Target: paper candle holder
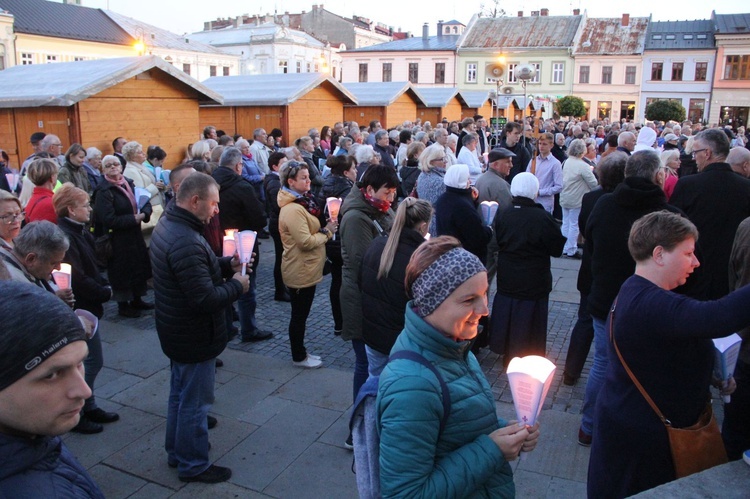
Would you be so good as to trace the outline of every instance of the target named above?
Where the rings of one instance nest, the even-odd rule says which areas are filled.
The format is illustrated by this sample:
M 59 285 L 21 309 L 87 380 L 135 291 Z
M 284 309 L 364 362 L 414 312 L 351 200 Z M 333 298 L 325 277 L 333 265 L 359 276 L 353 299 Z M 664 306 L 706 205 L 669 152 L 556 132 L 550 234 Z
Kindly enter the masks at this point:
M 342 202 L 342 198 L 332 197 L 328 197 L 326 200 L 326 205 L 329 213 L 330 219 L 335 220 L 339 217 L 338 216 Z
M 242 264 L 242 275 L 246 275 L 246 268 L 251 258 L 257 235 L 256 231 L 248 230 L 243 231 L 239 231 L 234 234 L 236 247 L 238 253 Z
M 71 265 L 63 262 L 60 266 L 60 270 L 53 270 L 52 275 L 54 280 L 59 289 L 69 289 L 72 283 L 71 274 Z
M 540 413 L 556 368 L 555 364 L 542 356 L 531 355 L 522 358 L 516 357 L 511 360 L 507 369 L 507 374 L 511 390 L 517 417 L 519 424 L 533 426 Z

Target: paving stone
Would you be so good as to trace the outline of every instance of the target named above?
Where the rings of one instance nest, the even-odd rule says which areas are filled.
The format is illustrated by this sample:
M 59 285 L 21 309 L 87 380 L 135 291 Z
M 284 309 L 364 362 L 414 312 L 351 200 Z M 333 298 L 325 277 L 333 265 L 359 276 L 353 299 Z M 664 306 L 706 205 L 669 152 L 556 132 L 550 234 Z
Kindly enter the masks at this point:
M 302 403 L 310 404 L 320 407 L 341 411 L 347 410 L 352 404 L 352 379 L 348 376 L 343 376 L 334 370 L 321 369 L 304 370 L 301 374 L 279 388 L 277 395 L 282 398 L 287 398 Z
M 173 496 L 174 491 L 168 488 L 152 483 L 148 483 L 128 498 L 129 499 L 166 499 Z
M 171 375 L 169 369 L 164 369 L 149 377 L 139 382 L 113 396 L 112 400 L 126 406 L 134 407 L 147 412 L 166 418 L 168 396 L 169 396 L 170 379 Z
M 516 468 L 520 465 L 516 462 L 511 462 L 511 467 L 514 468 L 514 482 L 516 489 L 516 497 L 527 499 L 546 499 L 548 495 L 548 491 L 552 480 L 551 476 Z
M 274 497 L 236 485 L 230 482 L 225 482 L 216 484 L 189 483 L 179 491 L 170 496 L 173 499 L 234 499 L 238 498 L 247 499 L 258 499 Z
M 147 482 L 134 476 L 104 465 L 99 464 L 88 470 L 94 480 L 99 486 L 105 497 L 109 499 L 125 499 L 137 492 L 145 486 Z
M 281 387 L 281 384 L 262 380 L 242 375 L 236 375 L 233 379 L 215 390 L 215 401 L 212 408 L 212 413 L 218 414 L 232 418 L 236 418 L 245 413 L 258 403 Z

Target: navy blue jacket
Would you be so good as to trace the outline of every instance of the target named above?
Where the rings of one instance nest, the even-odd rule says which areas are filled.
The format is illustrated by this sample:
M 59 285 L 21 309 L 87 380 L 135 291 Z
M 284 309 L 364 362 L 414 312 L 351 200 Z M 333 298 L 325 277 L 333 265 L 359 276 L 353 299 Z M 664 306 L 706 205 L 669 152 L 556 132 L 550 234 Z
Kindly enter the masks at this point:
M 435 205 L 435 212 L 437 231 L 438 236 L 446 235 L 456 237 L 466 250 L 477 256 L 482 262 L 486 263 L 487 246 L 492 237 L 492 229 L 484 224 L 482 219 L 472 198 L 471 190 L 446 187 L 446 192 L 440 195 Z

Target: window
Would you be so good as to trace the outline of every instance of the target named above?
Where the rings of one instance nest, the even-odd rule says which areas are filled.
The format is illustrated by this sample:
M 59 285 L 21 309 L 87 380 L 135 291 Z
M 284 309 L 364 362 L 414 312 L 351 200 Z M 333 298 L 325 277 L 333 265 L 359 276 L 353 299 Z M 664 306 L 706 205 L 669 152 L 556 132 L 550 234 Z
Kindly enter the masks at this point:
M 189 75 L 190 75 L 191 67 L 191 66 L 192 65 L 183 63 L 183 72 L 184 72 Z
M 702 121 L 704 117 L 705 99 L 690 99 L 689 103 L 688 118 L 690 120 L 694 123 Z
M 436 63 L 435 66 L 435 81 L 433 81 L 437 84 L 444 84 L 445 82 L 445 63 Z
M 215 77 L 217 74 L 217 68 L 215 65 L 211 65 L 209 68 L 209 72 L 211 77 Z
M 223 69 L 223 76 L 229 76 L 230 74 L 230 68 L 226 66 L 224 66 Z
M 706 81 L 707 75 L 707 68 L 708 62 L 696 62 L 695 71 L 695 81 Z
M 288 62 L 283 60 L 280 60 L 278 64 L 278 73 L 284 74 L 288 73 Z
M 750 79 L 750 55 L 731 55 L 726 57 L 726 62 L 724 75 L 724 79 L 741 80 Z
M 660 40 L 662 39 L 662 35 L 660 34 L 654 34 L 652 37 L 653 40 Z
M 636 82 L 636 66 L 626 66 L 625 79 L 625 84 L 635 84 Z
M 590 66 L 580 66 L 579 69 L 579 83 L 585 84 L 589 83 Z
M 358 81 L 361 82 L 367 82 L 368 80 L 368 64 L 366 63 L 361 63 L 357 66 L 359 66 L 359 77 Z
M 508 64 L 507 67 L 507 83 L 516 83 L 518 82 L 516 74 L 516 70 L 518 66 L 517 62 L 512 64 Z
M 695 37 L 699 40 L 705 40 L 707 39 L 707 35 L 705 34 L 699 34 Z
M 392 80 L 392 63 L 383 63 L 382 66 L 382 81 L 385 82 L 391 82 Z
M 21 56 L 22 65 L 29 65 L 33 64 L 33 55 L 30 53 L 22 53 Z
M 80 56 L 76 56 L 75 58 L 74 56 L 74 61 L 76 62 L 80 61 L 84 61 L 85 59 L 85 57 Z
M 553 62 L 552 77 L 552 84 L 564 84 L 564 62 Z
M 297 61 L 296 64 L 296 71 L 297 73 L 301 73 L 302 64 L 301 61 Z
M 535 70 L 534 76 L 530 81 L 529 79 L 529 83 L 538 83 L 540 82 L 541 74 L 541 63 L 533 63 L 533 62 L 528 65 L 532 66 Z
M 683 37 L 684 40 L 691 40 L 693 39 L 693 35 L 691 34 L 684 34 Z
M 56 55 L 47 55 L 46 58 L 46 62 L 49 63 L 54 63 L 58 61 L 58 59 Z
M 467 63 L 466 68 L 466 83 L 477 83 L 477 63 Z
M 320 72 L 320 67 L 318 62 L 317 61 L 314 65 L 314 70 L 316 73 Z
M 415 84 L 418 83 L 418 68 L 419 64 L 417 63 L 409 63 L 408 70 L 408 78 L 410 82 Z
M 6 69 L 5 68 L 5 57 L 4 55 L 0 55 L 0 70 Z
M 676 36 L 673 34 L 667 34 L 665 37 L 666 40 L 675 40 Z
M 662 80 L 663 63 L 659 62 L 654 62 L 656 63 L 652 63 L 651 78 L 652 81 L 658 81 Z
M 603 66 L 602 69 L 602 76 L 601 83 L 604 84 L 611 84 L 612 82 L 612 73 L 613 67 L 611 66 Z
M 684 63 L 681 62 L 677 63 L 673 62 L 672 65 L 672 71 L 671 80 L 674 81 L 682 81 L 683 77 L 683 73 Z
M 311 72 L 311 64 L 312 63 L 308 62 L 306 64 L 306 72 L 309 73 Z

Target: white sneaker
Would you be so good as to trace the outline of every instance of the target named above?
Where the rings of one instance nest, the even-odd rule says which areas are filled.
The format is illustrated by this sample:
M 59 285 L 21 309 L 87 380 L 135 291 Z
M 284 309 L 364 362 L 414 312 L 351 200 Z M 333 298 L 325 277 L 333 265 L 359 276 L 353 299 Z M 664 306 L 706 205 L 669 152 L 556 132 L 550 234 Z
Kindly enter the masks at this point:
M 297 367 L 313 369 L 318 368 L 322 366 L 322 361 L 319 359 L 315 359 L 311 357 L 313 356 L 308 355 L 305 360 L 297 362 L 293 360 L 293 365 Z
M 320 356 L 315 355 L 311 354 L 308 353 L 307 356 L 312 359 L 317 360 L 322 360 Z

